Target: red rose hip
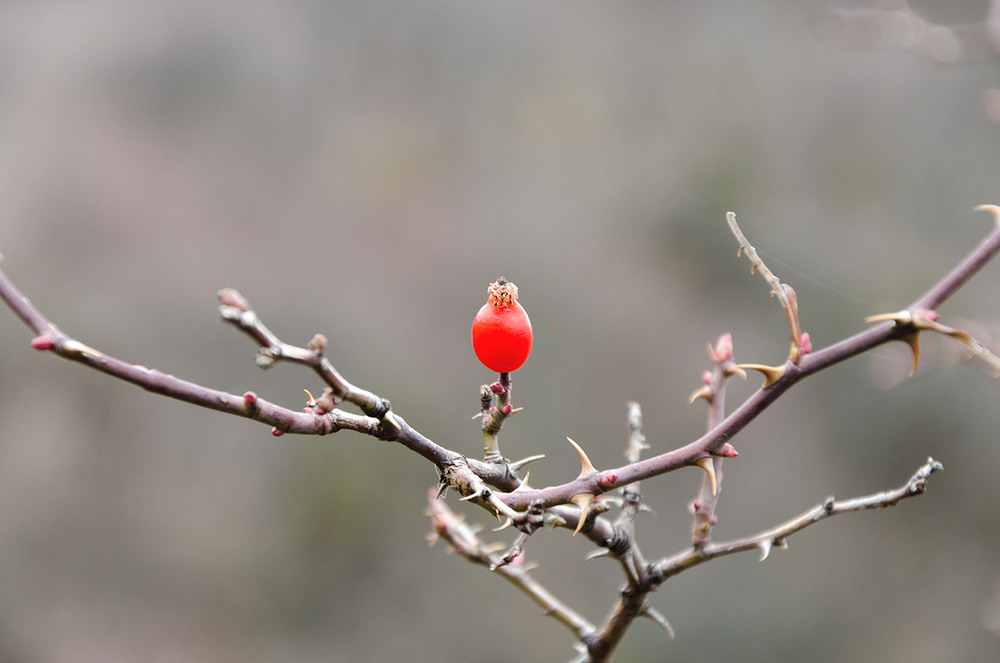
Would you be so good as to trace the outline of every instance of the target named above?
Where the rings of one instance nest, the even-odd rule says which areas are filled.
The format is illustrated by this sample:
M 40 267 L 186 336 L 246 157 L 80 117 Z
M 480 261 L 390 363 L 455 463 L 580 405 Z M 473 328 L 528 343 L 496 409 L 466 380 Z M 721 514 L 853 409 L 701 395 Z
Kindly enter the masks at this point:
M 523 365 L 530 353 L 533 338 L 531 325 L 527 313 L 517 301 L 517 287 L 502 277 L 488 287 L 489 299 L 475 317 L 472 327 L 472 342 L 475 353 L 484 366 L 493 371 L 503 373 L 515 371 Z

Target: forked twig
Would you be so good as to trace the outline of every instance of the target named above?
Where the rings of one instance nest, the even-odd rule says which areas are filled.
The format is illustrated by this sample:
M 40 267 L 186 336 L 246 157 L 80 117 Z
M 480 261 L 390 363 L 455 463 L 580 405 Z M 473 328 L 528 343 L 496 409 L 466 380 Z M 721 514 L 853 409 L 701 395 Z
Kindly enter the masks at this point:
M 755 248 L 747 239 L 737 223 L 735 213 L 727 211 L 726 218 L 731 230 L 740 244 L 737 255 L 746 254 L 751 263 L 751 273 L 758 270 L 770 287 L 772 296 L 777 297 L 781 303 L 788 322 L 792 344 L 789 357 L 793 363 L 797 364 L 801 355 L 807 353 L 811 348 L 804 347 L 808 344 L 808 335 L 802 335 L 797 308 L 797 296 L 794 290 L 788 285 L 781 282 L 767 266 L 758 254 Z
M 826 518 L 846 513 L 894 506 L 904 499 L 923 494 L 926 490 L 928 478 L 934 473 L 943 469 L 942 465 L 931 457 L 923 464 L 905 484 L 895 489 L 873 494 L 868 496 L 838 501 L 831 496 L 815 507 L 771 529 L 743 538 L 721 543 L 711 543 L 701 548 L 695 547 L 674 556 L 653 563 L 651 571 L 661 582 L 677 574 L 718 557 L 754 550 L 760 551 L 762 561 L 767 558 L 773 547 L 786 548 L 788 537 Z

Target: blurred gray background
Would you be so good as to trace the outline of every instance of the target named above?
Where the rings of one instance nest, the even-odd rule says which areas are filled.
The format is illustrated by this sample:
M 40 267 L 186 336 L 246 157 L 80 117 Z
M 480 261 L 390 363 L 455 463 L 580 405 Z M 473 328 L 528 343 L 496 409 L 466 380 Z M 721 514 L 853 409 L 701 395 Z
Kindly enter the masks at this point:
M 478 388 L 492 379 L 470 351 L 469 326 L 490 281 L 503 274 L 516 282 L 535 329 L 534 355 L 514 377 L 514 402 L 526 408 L 503 429 L 502 450 L 511 457 L 545 453 L 530 470 L 534 486 L 567 481 L 579 472 L 569 434 L 604 468 L 623 462 L 626 400 L 640 400 L 654 452 L 677 447 L 704 431 L 704 405 L 685 402 L 708 365 L 704 344 L 732 331 L 737 361 L 779 363 L 788 347 L 786 322 L 760 277 L 750 276 L 723 219 L 731 209 L 775 272 L 798 291 L 803 325 L 819 348 L 865 327 L 864 316 L 903 307 L 982 239 L 991 221 L 972 206 L 1000 202 L 1000 128 L 987 119 L 982 93 L 1000 82 L 994 61 L 943 67 L 890 48 L 861 49 L 830 39 L 823 26 L 827 2 L 425 2 L 10 0 L 0 3 L 0 248 L 8 274 L 61 329 L 110 354 L 214 387 L 299 407 L 320 385 L 308 371 L 285 365 L 260 372 L 251 342 L 217 320 L 215 291 L 235 286 L 283 339 L 303 345 L 316 331 L 330 336 L 330 357 L 347 378 L 388 398 L 408 422 L 447 447 L 479 454 Z M 401 448 L 355 435 L 273 438 L 267 427 L 160 398 L 29 348 L 30 332 L 5 308 L 0 320 L 0 662 L 561 661 L 572 657 L 570 635 L 500 579 L 426 542 L 425 491 L 437 478 L 431 466 Z M 814 377 L 792 391 L 734 441 L 741 458 L 727 464 L 716 538 L 742 536 L 776 524 L 833 495 L 846 498 L 898 486 L 931 454 L 946 466 L 926 495 L 889 510 L 838 517 L 798 535 L 762 564 L 751 554 L 717 561 L 673 579 L 651 599 L 678 631 L 671 642 L 649 621 L 635 624 L 620 651 L 620 661 L 994 661 L 1000 657 L 1000 456 L 997 382 L 945 341 L 928 337 L 920 370 L 907 381 L 907 348 L 890 346 Z M 583 562 L 589 543 L 560 530 L 533 536 L 526 551 L 539 579 L 593 620 L 601 621 L 622 580 L 608 561 Z M 641 520 L 640 541 L 651 558 L 673 553 L 687 544 L 698 470 L 646 482 L 643 492 L 658 515 Z M 998 348 L 1000 265 L 993 264 L 940 310 L 945 323 L 971 328 Z M 920 2 L 922 15 L 947 24 L 982 20 L 987 2 Z M 729 391 L 733 405 L 760 385 L 753 376 Z M 452 500 L 452 505 L 492 528 L 485 513 Z

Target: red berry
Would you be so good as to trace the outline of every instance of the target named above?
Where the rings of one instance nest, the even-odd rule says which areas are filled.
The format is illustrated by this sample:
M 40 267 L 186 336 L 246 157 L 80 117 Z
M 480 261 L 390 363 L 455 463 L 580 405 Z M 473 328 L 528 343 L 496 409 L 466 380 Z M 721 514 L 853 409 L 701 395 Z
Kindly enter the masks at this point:
M 521 367 L 529 355 L 532 344 L 532 328 L 527 314 L 517 301 L 517 287 L 502 277 L 490 285 L 488 301 L 477 314 L 472 324 L 472 341 L 474 350 L 478 358 L 488 369 L 500 373 L 511 372 Z

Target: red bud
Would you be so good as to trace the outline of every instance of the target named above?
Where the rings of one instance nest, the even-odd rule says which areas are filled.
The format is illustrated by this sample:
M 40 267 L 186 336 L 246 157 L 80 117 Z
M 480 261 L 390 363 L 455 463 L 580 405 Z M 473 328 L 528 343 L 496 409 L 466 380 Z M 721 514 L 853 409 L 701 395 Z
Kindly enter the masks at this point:
M 51 350 L 55 345 L 52 337 L 47 334 L 43 334 L 36 337 L 31 340 L 31 347 L 37 350 L 42 351 Z

